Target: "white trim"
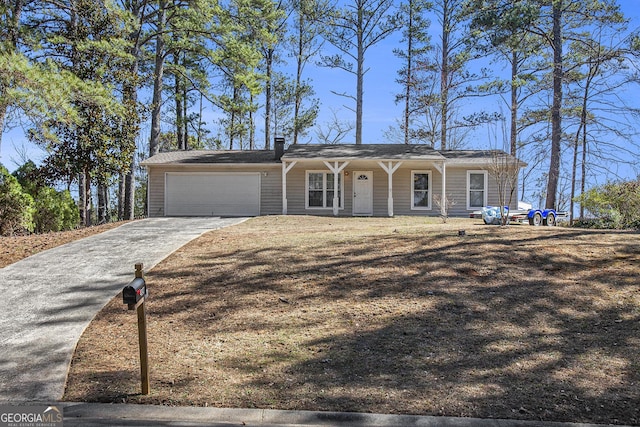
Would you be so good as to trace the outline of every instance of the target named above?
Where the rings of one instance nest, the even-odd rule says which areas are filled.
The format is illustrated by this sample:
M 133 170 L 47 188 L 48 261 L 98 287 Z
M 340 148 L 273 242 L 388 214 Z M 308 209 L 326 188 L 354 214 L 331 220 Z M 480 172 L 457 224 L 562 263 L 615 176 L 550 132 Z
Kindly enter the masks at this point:
M 480 209 L 487 206 L 488 202 L 488 171 L 484 170 L 467 170 L 466 189 L 466 200 L 467 210 L 475 210 Z M 483 200 L 483 206 L 471 206 L 470 201 L 470 174 L 482 174 L 484 177 Z
M 327 206 L 327 190 L 329 189 L 327 186 L 327 175 L 334 174 L 328 170 L 305 170 L 305 185 L 304 189 L 305 195 L 305 210 L 333 210 L 333 206 Z M 320 207 L 313 206 L 309 206 L 309 173 L 323 173 L 323 202 L 324 206 Z M 344 210 L 344 174 L 339 172 L 340 180 L 340 205 L 338 210 Z
M 388 209 L 388 217 L 394 217 L 394 211 L 393 207 L 394 203 L 393 198 L 393 175 L 402 164 L 404 162 L 400 161 L 395 163 L 390 161 L 385 165 L 385 163 L 381 161 L 377 162 L 381 168 L 387 173 L 388 177 L 388 197 L 387 201 Z
M 432 189 L 433 183 L 431 170 L 411 170 L 411 176 L 410 187 L 411 191 L 410 198 L 411 210 L 432 210 L 432 195 L 433 191 Z M 422 206 L 414 206 L 414 196 L 415 190 L 414 185 L 415 175 L 417 174 L 426 174 L 428 177 L 428 183 L 427 196 L 428 204 L 426 207 Z
M 327 161 L 323 161 L 323 162 L 331 172 L 335 173 L 339 173 L 350 163 L 349 161 L 345 161 L 341 166 L 338 161 L 334 161 L 333 163 L 335 163 L 333 165 Z

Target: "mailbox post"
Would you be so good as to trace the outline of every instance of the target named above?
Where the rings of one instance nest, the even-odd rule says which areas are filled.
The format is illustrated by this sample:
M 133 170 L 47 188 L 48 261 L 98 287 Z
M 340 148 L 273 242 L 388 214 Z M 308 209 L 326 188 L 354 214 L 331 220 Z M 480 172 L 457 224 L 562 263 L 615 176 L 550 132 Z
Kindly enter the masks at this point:
M 141 381 L 142 394 L 149 394 L 150 389 L 148 357 L 147 336 L 147 326 L 146 319 L 145 302 L 148 292 L 143 272 L 143 264 L 138 262 L 135 266 L 135 278 L 131 281 L 129 285 L 125 286 L 122 292 L 123 298 L 123 303 L 128 305 L 129 310 L 137 309 L 139 344 L 140 361 Z

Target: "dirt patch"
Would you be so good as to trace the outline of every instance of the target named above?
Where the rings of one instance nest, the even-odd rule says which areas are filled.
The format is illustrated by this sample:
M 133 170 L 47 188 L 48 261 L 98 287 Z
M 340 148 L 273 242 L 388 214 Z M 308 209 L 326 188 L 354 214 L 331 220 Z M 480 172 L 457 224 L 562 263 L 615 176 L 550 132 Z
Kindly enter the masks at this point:
M 116 222 L 97 226 L 85 227 L 74 230 L 37 234 L 9 236 L 0 236 L 0 268 L 1 268 L 42 251 L 74 241 L 92 235 L 101 233 L 121 225 L 125 222 Z
M 426 218 L 329 218 L 276 216 L 256 218 L 237 226 L 210 232 L 182 248 L 146 274 L 151 294 L 148 305 L 151 395 L 140 396 L 136 317 L 117 297 L 101 311 L 80 339 L 70 372 L 64 400 L 283 409 L 347 411 L 624 424 L 640 424 L 640 283 L 640 243 L 638 233 L 513 226 L 506 228 L 482 225 L 478 220 L 454 220 L 444 225 Z M 466 229 L 466 236 L 457 236 L 460 228 Z

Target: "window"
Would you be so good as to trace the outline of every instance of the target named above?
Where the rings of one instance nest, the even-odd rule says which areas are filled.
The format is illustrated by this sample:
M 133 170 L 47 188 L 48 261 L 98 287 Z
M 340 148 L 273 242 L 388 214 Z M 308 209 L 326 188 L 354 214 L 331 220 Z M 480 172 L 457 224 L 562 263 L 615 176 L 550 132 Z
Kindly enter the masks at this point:
M 431 171 L 412 171 L 411 175 L 412 177 L 412 191 L 413 195 L 411 208 L 415 210 L 431 210 Z
M 333 207 L 334 191 L 334 175 L 332 172 L 316 171 L 307 171 L 307 181 L 306 208 L 317 208 L 321 209 Z M 342 174 L 338 174 L 338 207 L 343 208 L 343 183 Z
M 476 209 L 484 207 L 487 205 L 487 200 L 488 176 L 487 171 L 467 171 L 467 209 Z

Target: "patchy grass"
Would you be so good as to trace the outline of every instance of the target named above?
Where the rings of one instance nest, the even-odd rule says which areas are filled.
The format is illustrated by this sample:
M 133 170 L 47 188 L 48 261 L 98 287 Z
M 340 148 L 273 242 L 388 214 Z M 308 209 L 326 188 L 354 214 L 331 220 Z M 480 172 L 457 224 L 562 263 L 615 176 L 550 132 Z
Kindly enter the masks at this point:
M 151 370 L 151 394 L 140 396 L 136 318 L 116 297 L 93 321 L 78 344 L 69 376 L 64 400 L 314 410 L 349 411 L 605 423 L 640 424 L 640 241 L 637 233 L 515 226 L 504 228 L 483 225 L 477 220 L 452 220 L 447 224 L 424 218 L 332 218 L 277 216 L 255 218 L 243 224 L 209 233 L 183 247 L 147 274 L 151 296 L 147 305 Z M 462 227 L 467 236 L 457 236 Z

